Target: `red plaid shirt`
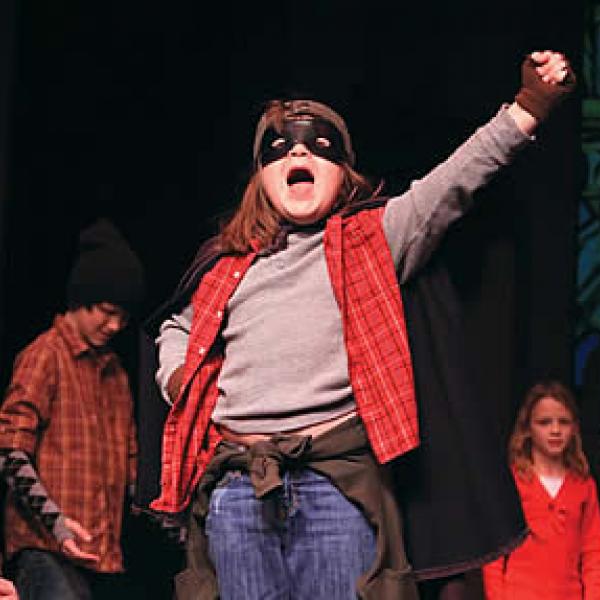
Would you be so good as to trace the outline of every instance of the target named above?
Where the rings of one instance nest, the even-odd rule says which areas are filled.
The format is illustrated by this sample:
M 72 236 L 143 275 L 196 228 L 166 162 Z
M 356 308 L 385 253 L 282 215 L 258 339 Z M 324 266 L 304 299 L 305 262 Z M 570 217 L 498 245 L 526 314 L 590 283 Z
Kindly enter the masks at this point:
M 49 494 L 65 516 L 79 521 L 92 535 L 91 542 L 77 541 L 84 551 L 98 554 L 101 560 L 90 568 L 104 572 L 117 572 L 123 569 L 120 539 L 126 483 L 134 483 L 137 451 L 132 399 L 127 376 L 114 352 L 95 353 L 63 316 L 56 316 L 53 327 L 36 339 L 18 355 L 10 384 L 0 411 L 0 447 L 23 450 L 32 457 L 41 480 Z M 13 497 L 9 495 L 6 508 L 6 545 L 9 556 L 22 548 L 37 548 L 60 552 L 53 536 L 16 506 Z
M 325 255 L 332 287 L 341 313 L 348 358 L 349 374 L 359 414 L 364 423 L 374 454 L 382 464 L 416 447 L 419 442 L 416 404 L 411 360 L 402 302 L 394 265 L 382 227 L 383 208 L 360 212 L 345 219 L 337 214 L 328 220 L 324 238 Z M 162 493 L 152 504 L 153 509 L 168 512 L 179 512 L 185 508 L 220 439 L 211 419 L 217 399 L 217 381 L 223 360 L 222 345 L 217 341 L 227 303 L 256 256 L 256 251 L 243 256 L 228 256 L 220 259 L 213 269 L 205 274 L 193 298 L 194 314 L 180 396 L 172 408 L 166 422 L 163 436 Z

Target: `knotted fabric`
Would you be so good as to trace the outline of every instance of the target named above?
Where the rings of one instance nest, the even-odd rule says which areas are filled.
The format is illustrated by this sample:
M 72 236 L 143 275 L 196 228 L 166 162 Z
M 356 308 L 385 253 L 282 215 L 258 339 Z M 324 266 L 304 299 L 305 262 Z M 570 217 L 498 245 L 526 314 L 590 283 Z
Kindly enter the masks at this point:
M 298 468 L 306 451 L 310 449 L 311 437 L 277 435 L 266 441 L 261 441 L 250 446 L 247 452 L 247 468 L 257 498 L 261 499 L 268 494 L 283 487 L 281 476 L 282 471 L 287 467 Z
M 177 600 L 211 600 L 219 597 L 215 572 L 209 560 L 207 541 L 203 529 L 209 506 L 210 495 L 217 484 L 227 472 L 239 470 L 249 473 L 257 498 L 265 499 L 283 483 L 280 476 L 284 471 L 307 467 L 328 478 L 346 498 L 359 508 L 376 533 L 376 559 L 370 569 L 360 577 L 357 583 L 357 598 L 368 600 L 418 600 L 412 569 L 406 560 L 403 543 L 401 517 L 386 466 L 378 465 L 370 449 L 363 425 L 359 418 L 352 418 L 315 438 L 287 435 L 277 435 L 264 442 L 260 442 L 248 448 L 229 442 L 221 442 L 198 487 L 192 507 L 187 553 L 187 569 L 176 576 Z

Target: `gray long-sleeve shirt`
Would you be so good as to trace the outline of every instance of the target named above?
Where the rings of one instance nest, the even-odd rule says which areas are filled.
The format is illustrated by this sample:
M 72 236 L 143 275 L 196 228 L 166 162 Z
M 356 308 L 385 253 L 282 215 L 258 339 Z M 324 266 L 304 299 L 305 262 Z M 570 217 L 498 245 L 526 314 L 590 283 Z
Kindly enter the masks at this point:
M 322 240 L 324 231 L 291 233 L 285 249 L 271 255 L 257 258 L 228 303 L 226 322 L 222 333 L 225 343 L 225 358 L 219 378 L 219 397 L 212 420 L 240 433 L 259 432 L 272 433 L 307 426 L 350 412 L 355 406 L 350 385 L 341 319 L 328 276 Z M 473 193 L 487 183 L 530 139 L 517 126 L 503 107 L 490 122 L 479 129 L 446 160 L 421 179 L 413 182 L 408 191 L 386 203 L 383 220 L 384 232 L 402 281 L 406 281 L 426 262 L 451 224 L 469 209 Z M 193 313 L 189 305 L 183 311 L 164 322 L 157 339 L 160 366 L 156 378 L 166 399 L 166 385 L 173 370 L 184 362 Z

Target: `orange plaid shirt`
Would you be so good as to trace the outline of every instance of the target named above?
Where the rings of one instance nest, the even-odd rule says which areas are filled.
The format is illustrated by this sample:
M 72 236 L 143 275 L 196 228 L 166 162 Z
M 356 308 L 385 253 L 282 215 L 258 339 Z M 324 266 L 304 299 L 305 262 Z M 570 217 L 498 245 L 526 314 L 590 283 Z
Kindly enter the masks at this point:
M 42 334 L 18 355 L 10 384 L 0 411 L 0 448 L 23 450 L 31 456 L 42 482 L 64 516 L 77 520 L 92 534 L 92 542 L 77 541 L 84 551 L 98 554 L 101 560 L 90 568 L 103 572 L 117 572 L 123 569 L 120 540 L 126 484 L 134 482 L 137 450 L 132 400 L 127 376 L 113 351 L 94 352 L 64 317 L 59 315 L 50 329 Z M 59 551 L 53 536 L 40 524 L 20 511 L 9 493 L 5 518 L 6 549 L 9 556 L 25 547 Z

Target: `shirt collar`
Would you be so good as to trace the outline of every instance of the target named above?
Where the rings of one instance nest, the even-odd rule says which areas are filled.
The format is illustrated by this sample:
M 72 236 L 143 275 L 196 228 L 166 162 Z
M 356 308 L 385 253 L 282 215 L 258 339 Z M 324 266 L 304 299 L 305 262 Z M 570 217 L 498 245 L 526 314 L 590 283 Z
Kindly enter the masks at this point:
M 74 326 L 65 315 L 55 315 L 54 326 L 65 342 L 71 354 L 77 358 L 87 355 L 94 357 L 100 364 L 103 369 L 115 356 L 113 351 L 109 348 L 102 349 L 98 350 L 85 341 Z

